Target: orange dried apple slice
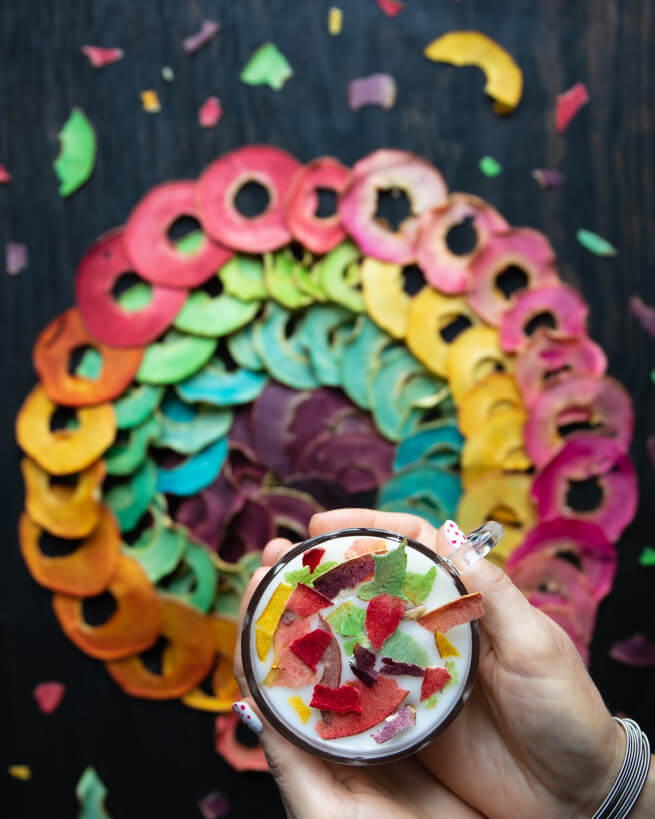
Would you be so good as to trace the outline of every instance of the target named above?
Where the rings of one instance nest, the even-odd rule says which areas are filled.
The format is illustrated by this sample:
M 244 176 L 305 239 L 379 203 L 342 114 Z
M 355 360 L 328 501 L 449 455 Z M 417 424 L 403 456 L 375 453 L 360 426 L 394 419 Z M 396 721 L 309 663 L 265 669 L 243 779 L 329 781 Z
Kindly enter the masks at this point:
M 404 290 L 403 281 L 403 269 L 401 265 L 381 261 L 367 256 L 363 261 L 360 268 L 363 298 L 369 315 L 375 323 L 395 338 L 401 339 L 405 337 L 409 307 L 412 299 Z
M 64 538 L 85 538 L 97 525 L 101 508 L 100 497 L 100 487 L 105 475 L 105 466 L 103 461 L 97 461 L 80 473 L 75 486 L 65 486 L 51 485 L 49 474 L 30 458 L 25 458 L 20 462 L 26 491 L 26 510 L 34 522 L 52 534 Z
M 484 326 L 477 326 L 469 328 L 460 334 L 450 346 L 446 359 L 446 374 L 454 400 L 459 405 L 468 391 L 493 372 L 501 371 L 510 372 L 513 361 L 501 351 L 499 344 L 499 334 L 496 329 Z
M 238 625 L 236 621 L 220 615 L 215 615 L 210 618 L 216 641 L 216 647 L 219 656 L 212 675 L 212 684 L 213 696 L 207 694 L 200 688 L 194 688 L 182 698 L 182 702 L 189 707 L 212 712 L 224 712 L 230 710 L 233 702 L 240 697 L 240 690 L 233 673 L 233 659 L 237 641 L 238 631 Z
M 112 660 L 128 656 L 148 648 L 157 640 L 162 618 L 161 606 L 154 587 L 139 564 L 131 558 L 121 555 L 107 589 L 115 599 L 118 608 L 104 624 L 92 627 L 84 619 L 82 598 L 57 593 L 53 599 L 53 608 L 64 632 L 82 651 L 97 659 Z
M 409 349 L 430 371 L 445 378 L 446 374 L 446 360 L 453 338 L 449 342 L 447 329 L 460 319 L 464 319 L 471 325 L 480 325 L 480 320 L 464 297 L 457 297 L 440 294 L 430 287 L 424 287 L 410 302 L 407 313 L 406 342 Z
M 506 373 L 492 373 L 477 384 L 468 392 L 463 397 L 458 408 L 458 427 L 465 437 L 473 436 L 493 417 L 498 414 L 513 409 L 523 409 L 523 404 L 519 390 L 514 378 Z
M 21 516 L 19 527 L 19 539 L 22 556 L 32 576 L 39 584 L 60 593 L 82 597 L 99 594 L 106 588 L 115 573 L 120 553 L 121 543 L 120 534 L 116 521 L 107 507 L 101 505 L 97 525 L 84 541 L 70 554 L 51 558 L 42 552 L 39 545 L 43 530 L 26 512 Z
M 114 440 L 116 432 L 116 418 L 112 405 L 106 404 L 78 409 L 76 413 L 78 425 L 74 428 L 67 428 L 51 431 L 50 423 L 57 407 L 49 398 L 43 387 L 39 383 L 24 401 L 16 420 L 16 439 L 22 449 L 50 474 L 63 475 L 81 471 L 96 461 Z
M 162 673 L 157 675 L 148 670 L 138 654 L 105 664 L 108 672 L 123 690 L 130 695 L 152 699 L 169 699 L 183 696 L 201 682 L 210 669 L 216 653 L 216 637 L 211 620 L 196 609 L 175 599 L 160 597 L 159 601 L 162 617 L 159 633 L 168 643 L 163 652 Z
M 467 438 L 462 451 L 461 462 L 461 475 L 463 487 L 467 488 L 479 477 L 491 469 L 497 468 L 509 472 L 524 472 L 530 468 L 531 462 L 525 451 L 523 435 L 523 428 L 526 416 L 524 411 L 519 409 L 510 409 L 486 420 L 476 433 Z

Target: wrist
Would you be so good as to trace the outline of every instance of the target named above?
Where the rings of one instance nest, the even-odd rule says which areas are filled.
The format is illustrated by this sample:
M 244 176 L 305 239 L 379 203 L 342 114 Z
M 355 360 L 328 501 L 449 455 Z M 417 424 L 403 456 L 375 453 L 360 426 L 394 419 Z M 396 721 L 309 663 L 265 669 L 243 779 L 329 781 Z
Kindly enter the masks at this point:
M 639 798 L 635 804 L 630 815 L 632 819 L 648 819 L 655 816 L 655 765 L 652 754 L 649 772 L 644 786 Z

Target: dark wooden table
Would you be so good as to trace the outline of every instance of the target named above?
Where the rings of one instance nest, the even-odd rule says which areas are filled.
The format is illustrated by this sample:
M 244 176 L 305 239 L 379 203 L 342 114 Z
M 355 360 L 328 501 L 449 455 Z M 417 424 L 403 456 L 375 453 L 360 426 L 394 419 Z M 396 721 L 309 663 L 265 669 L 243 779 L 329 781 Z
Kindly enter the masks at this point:
M 209 161 L 225 151 L 248 142 L 272 142 L 303 159 L 333 153 L 348 164 L 380 145 L 408 149 L 431 158 L 454 188 L 487 197 L 513 224 L 535 226 L 553 239 L 563 278 L 580 289 L 591 306 L 590 333 L 608 352 L 610 372 L 621 379 L 634 397 L 637 420 L 632 456 L 639 471 L 642 502 L 639 515 L 620 543 L 620 567 L 613 595 L 602 604 L 592 650 L 591 670 L 611 709 L 629 713 L 654 735 L 655 674 L 623 668 L 607 658 L 610 643 L 640 630 L 654 639 L 653 570 L 640 568 L 636 559 L 644 545 L 652 543 L 654 474 L 644 449 L 646 435 L 653 432 L 653 389 L 648 373 L 655 365 L 655 344 L 628 313 L 627 300 L 634 293 L 655 304 L 655 155 L 653 136 L 654 25 L 649 0 L 541 0 L 508 0 L 500 5 L 478 0 L 407 0 L 405 11 L 393 21 L 383 16 L 373 0 L 342 0 L 345 27 L 338 38 L 326 33 L 328 1 L 246 0 L 236 3 L 189 0 L 5 2 L 0 9 L 0 159 L 14 174 L 14 184 L 0 189 L 0 247 L 9 239 L 29 244 L 30 267 L 14 279 L 0 273 L 0 301 L 4 557 L 0 575 L 2 764 L 30 763 L 33 781 L 21 783 L 1 772 L 3 816 L 75 816 L 74 785 L 86 765 L 94 765 L 109 788 L 108 808 L 113 819 L 196 817 L 196 801 L 215 787 L 229 795 L 235 817 L 283 815 L 273 784 L 264 774 L 235 775 L 213 751 L 213 718 L 175 703 L 159 704 L 124 697 L 98 663 L 83 656 L 63 637 L 51 611 L 50 596 L 31 580 L 19 555 L 15 531 L 23 497 L 12 427 L 17 408 L 35 380 L 29 355 L 38 330 L 72 302 L 75 264 L 96 235 L 122 222 L 142 193 L 163 180 L 196 176 Z M 438 66 L 422 58 L 423 47 L 437 35 L 455 28 L 476 28 L 499 40 L 518 59 L 525 76 L 525 97 L 515 116 L 502 120 L 492 115 L 479 71 Z M 100 152 L 91 182 L 68 200 L 59 199 L 51 162 L 58 150 L 56 135 L 74 105 L 81 105 L 97 129 Z M 296 75 L 281 92 L 241 85 L 238 74 L 255 47 L 272 39 L 290 60 Z M 371 108 L 352 113 L 345 102 L 348 80 L 376 71 L 389 71 L 398 79 L 398 102 L 391 112 Z M 555 94 L 580 80 L 588 84 L 592 100 L 563 137 L 555 134 L 552 112 Z M 32 699 L 32 686 L 45 679 L 63 679 L 69 687 L 61 708 L 48 718 L 38 712 Z M 599 232 L 621 249 L 617 260 L 603 260 L 589 255 L 574 240 L 579 226 Z M 220 37 L 191 58 L 183 54 L 181 40 L 213 15 L 223 24 Z M 123 46 L 125 60 L 96 72 L 79 52 L 83 43 Z M 560 191 L 540 192 L 529 173 L 534 167 L 558 166 L 570 180 Z M 205 131 L 197 125 L 197 108 L 211 93 L 220 96 L 225 114 L 217 128 Z M 157 88 L 164 110 L 154 116 L 142 112 L 138 94 L 145 88 Z M 504 163 L 504 174 L 488 181 L 476 164 L 487 153 Z M 166 85 L 159 72 L 165 64 L 175 69 L 175 82 Z

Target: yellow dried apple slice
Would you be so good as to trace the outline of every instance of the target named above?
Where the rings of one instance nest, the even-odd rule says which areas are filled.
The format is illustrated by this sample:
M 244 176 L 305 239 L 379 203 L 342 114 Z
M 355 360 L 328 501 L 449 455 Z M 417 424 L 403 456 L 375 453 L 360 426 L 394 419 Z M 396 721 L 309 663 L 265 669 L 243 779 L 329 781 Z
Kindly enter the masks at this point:
M 512 368 L 512 360 L 501 351 L 499 343 L 499 332 L 494 328 L 483 326 L 469 327 L 457 337 L 448 350 L 446 361 L 446 375 L 455 401 L 458 405 L 469 390 L 493 372 L 503 371 L 510 372 Z
M 524 472 L 530 468 L 531 462 L 525 451 L 523 435 L 523 428 L 526 416 L 524 410 L 512 409 L 487 419 L 477 432 L 467 439 L 462 450 L 461 463 L 461 477 L 464 488 L 468 488 L 476 479 L 491 469 L 498 468 L 507 472 Z
M 465 438 L 475 435 L 493 416 L 511 409 L 523 409 L 523 404 L 519 390 L 514 378 L 506 373 L 492 373 L 477 384 L 463 396 L 458 409 L 458 426 Z
M 369 315 L 375 323 L 395 338 L 405 338 L 409 306 L 412 300 L 404 290 L 403 281 L 403 267 L 398 264 L 380 261 L 367 256 L 361 264 L 360 271 L 363 298 Z

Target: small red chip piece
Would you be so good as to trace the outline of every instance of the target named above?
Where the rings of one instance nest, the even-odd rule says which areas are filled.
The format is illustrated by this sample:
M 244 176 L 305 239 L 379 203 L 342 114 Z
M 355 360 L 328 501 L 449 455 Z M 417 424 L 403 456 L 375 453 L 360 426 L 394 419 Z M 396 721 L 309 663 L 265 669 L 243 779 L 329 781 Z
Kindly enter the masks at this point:
M 444 633 L 455 626 L 470 622 L 483 616 L 484 610 L 482 603 L 482 595 L 479 591 L 459 597 L 452 601 L 429 612 L 417 620 L 420 625 L 430 631 Z
M 290 610 L 300 616 L 305 617 L 313 615 L 321 609 L 332 605 L 332 601 L 328 598 L 303 583 L 298 583 L 288 600 L 286 606 L 287 610 Z
M 321 629 L 316 629 L 295 640 L 290 646 L 290 651 L 294 654 L 311 669 L 315 672 L 317 664 L 322 657 L 330 641 L 331 634 Z
M 589 93 L 584 83 L 578 83 L 567 91 L 557 95 L 556 101 L 555 118 L 556 129 L 559 134 L 565 131 L 569 124 L 577 114 L 581 108 L 589 102 Z
M 314 548 L 304 553 L 302 559 L 302 565 L 309 567 L 311 573 L 313 573 L 320 562 L 325 553 L 325 549 L 319 548 Z
M 66 687 L 62 682 L 44 682 L 37 685 L 32 693 L 40 710 L 46 714 L 51 714 L 57 709 L 65 693 Z
M 451 679 L 451 675 L 446 668 L 440 667 L 435 667 L 426 669 L 421 689 L 421 702 L 434 694 L 440 692 Z
M 359 734 L 380 723 L 394 712 L 409 693 L 407 689 L 401 689 L 393 678 L 385 677 L 380 677 L 373 687 L 368 688 L 359 680 L 347 684 L 341 688 L 351 687 L 358 690 L 361 712 L 344 714 L 333 713 L 330 725 L 320 722 L 315 727 L 318 734 L 325 740 L 340 738 Z
M 386 16 L 391 18 L 395 17 L 403 11 L 404 7 L 404 3 L 397 0 L 377 0 L 377 4 Z
M 360 701 L 360 694 L 355 685 L 349 684 L 335 688 L 330 688 L 319 683 L 314 688 L 313 694 L 310 706 L 325 711 L 332 711 L 341 714 L 353 713 L 359 715 L 362 711 L 362 707 Z
M 371 599 L 367 605 L 365 624 L 367 634 L 375 651 L 380 650 L 384 642 L 396 629 L 401 619 L 406 606 L 406 602 L 397 597 L 387 594 L 381 594 Z

